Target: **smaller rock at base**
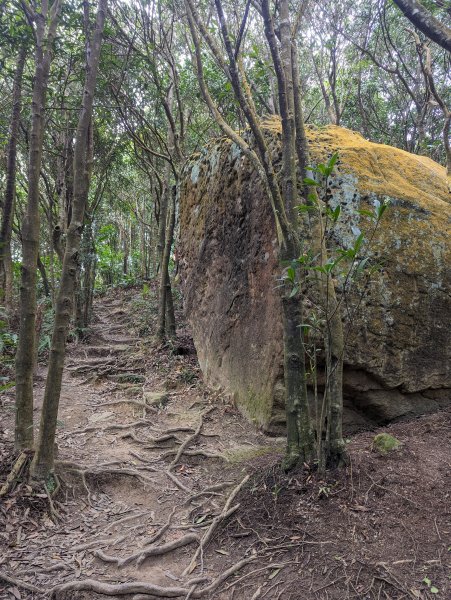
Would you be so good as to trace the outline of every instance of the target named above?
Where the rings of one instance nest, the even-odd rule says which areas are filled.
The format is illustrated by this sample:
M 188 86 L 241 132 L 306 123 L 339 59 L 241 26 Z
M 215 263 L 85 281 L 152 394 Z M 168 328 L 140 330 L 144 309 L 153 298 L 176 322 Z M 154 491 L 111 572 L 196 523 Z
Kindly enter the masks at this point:
M 377 451 L 381 454 L 387 454 L 392 451 L 399 449 L 401 445 L 401 443 L 398 439 L 391 435 L 386 433 L 382 433 L 375 436 L 373 440 L 373 449 Z
M 142 386 L 133 385 L 131 386 L 127 384 L 127 388 L 126 386 L 122 393 L 122 394 L 127 397 L 132 397 L 140 395 L 140 394 L 142 390 Z
M 167 392 L 161 391 L 152 391 L 154 392 L 145 391 L 143 394 L 143 399 L 145 403 L 151 406 L 162 407 L 166 406 L 169 400 L 169 396 Z

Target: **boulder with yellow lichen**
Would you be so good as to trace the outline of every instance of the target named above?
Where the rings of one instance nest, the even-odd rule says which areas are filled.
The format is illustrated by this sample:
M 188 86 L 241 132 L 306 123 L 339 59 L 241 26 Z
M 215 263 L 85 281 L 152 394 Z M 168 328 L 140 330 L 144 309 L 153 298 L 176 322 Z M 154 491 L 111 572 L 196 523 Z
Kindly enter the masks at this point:
M 371 244 L 371 257 L 384 266 L 375 275 L 362 301 L 356 291 L 350 302 L 361 305 L 350 328 L 345 356 L 345 427 L 351 430 L 433 410 L 448 402 L 451 379 L 450 362 L 450 202 L 445 169 L 428 158 L 414 155 L 395 148 L 370 142 L 358 134 L 342 127 L 308 128 L 312 162 L 326 162 L 333 152 L 339 152 L 339 161 L 328 190 L 328 201 L 333 209 L 340 203 L 341 215 L 330 242 L 347 249 L 357 228 L 364 232 L 368 225 L 359 210 L 389 199 L 391 207 L 384 217 Z M 282 274 L 277 258 L 277 241 L 272 211 L 261 182 L 238 147 L 227 139 L 217 139 L 188 161 L 180 188 L 180 262 L 186 312 L 191 325 L 201 367 L 207 383 L 229 392 L 241 410 L 265 430 L 275 431 L 284 425 L 284 405 L 281 311 L 276 279 Z M 276 119 L 265 121 L 266 136 L 277 167 L 280 156 L 280 122 Z

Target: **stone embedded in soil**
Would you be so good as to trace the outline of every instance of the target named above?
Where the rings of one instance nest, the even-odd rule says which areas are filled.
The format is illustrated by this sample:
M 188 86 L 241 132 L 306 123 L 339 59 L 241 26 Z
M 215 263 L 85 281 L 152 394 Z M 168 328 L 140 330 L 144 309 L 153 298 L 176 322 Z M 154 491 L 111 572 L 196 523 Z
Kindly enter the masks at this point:
M 451 261 L 450 253 L 449 198 L 445 169 L 430 159 L 387 146 L 369 142 L 354 132 L 338 127 L 308 129 L 313 162 L 326 162 L 334 151 L 339 151 L 339 161 L 329 191 L 331 209 L 341 205 L 341 216 L 331 235 L 331 244 L 337 248 L 348 248 L 354 238 L 353 229 L 367 230 L 370 221 L 358 211 L 373 210 L 376 203 L 389 200 L 391 204 L 376 232 L 370 251 L 371 259 L 383 266 L 374 276 L 349 335 L 345 358 L 344 389 L 347 403 L 352 409 L 347 418 L 350 430 L 436 410 L 450 402 L 451 374 L 451 343 L 450 331 L 451 297 L 448 293 Z M 281 310 L 276 278 L 281 277 L 273 215 L 261 183 L 236 145 L 223 138 L 211 144 L 187 163 L 180 189 L 181 214 L 180 265 L 185 307 L 204 377 L 208 384 L 221 387 L 230 394 L 247 417 L 266 430 L 279 431 L 284 421 L 284 403 Z M 268 145 L 275 156 L 280 152 L 280 122 L 273 118 L 265 123 Z M 353 307 L 360 302 L 355 292 L 350 296 Z M 364 416 L 353 420 L 352 414 Z
M 157 391 L 149 392 L 147 391 L 143 393 L 143 399 L 145 403 L 152 406 L 163 407 L 167 404 L 169 400 L 169 396 L 166 392 L 162 391 Z
M 387 454 L 392 451 L 400 448 L 401 443 L 398 439 L 391 435 L 386 433 L 380 433 L 374 437 L 373 442 L 373 449 L 377 451 L 382 454 Z
M 103 411 L 105 412 L 96 413 L 92 414 L 88 419 L 90 422 L 94 423 L 106 420 L 110 418 L 110 417 L 114 415 L 114 413 L 110 411 Z
M 141 394 L 142 388 L 141 386 L 131 385 L 132 386 L 128 386 L 123 389 L 122 394 L 127 397 L 133 397 Z
M 145 383 L 145 376 L 137 374 L 131 373 L 119 373 L 117 374 L 108 375 L 108 379 L 122 383 Z

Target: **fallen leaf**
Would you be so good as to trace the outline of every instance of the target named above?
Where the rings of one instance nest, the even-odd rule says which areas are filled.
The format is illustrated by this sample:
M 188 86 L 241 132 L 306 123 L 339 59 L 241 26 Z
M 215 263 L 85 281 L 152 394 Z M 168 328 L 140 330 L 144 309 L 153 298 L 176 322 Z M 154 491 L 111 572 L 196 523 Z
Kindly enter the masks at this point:
M 370 510 L 370 509 L 364 506 L 359 505 L 355 505 L 350 507 L 352 511 L 369 512 Z
M 12 594 L 17 600 L 22 600 L 22 597 L 18 588 L 17 587 L 13 587 L 8 589 L 8 592 Z

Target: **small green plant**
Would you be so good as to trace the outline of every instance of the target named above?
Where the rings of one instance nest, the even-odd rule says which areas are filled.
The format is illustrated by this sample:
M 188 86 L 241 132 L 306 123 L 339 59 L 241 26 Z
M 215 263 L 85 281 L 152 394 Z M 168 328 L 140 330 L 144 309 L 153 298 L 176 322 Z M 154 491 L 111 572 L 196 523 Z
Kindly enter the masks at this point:
M 315 220 L 319 227 L 320 241 L 315 244 L 310 240 L 297 257 L 285 262 L 280 285 L 288 287 L 290 299 L 302 294 L 304 301 L 304 322 L 300 324 L 302 342 L 305 352 L 308 383 L 314 394 L 312 421 L 316 437 L 316 455 L 320 472 L 324 472 L 327 460 L 327 442 L 330 438 L 330 420 L 326 417 L 330 413 L 333 382 L 340 371 L 340 362 L 355 319 L 361 308 L 373 275 L 382 269 L 372 248 L 376 233 L 390 201 L 373 198 L 373 206 L 359 210 L 349 209 L 353 224 L 348 225 L 349 214 L 342 214 L 342 205 L 332 193 L 335 185 L 333 177 L 339 154 L 334 153 L 327 163 L 309 167 L 312 176 L 304 179 L 303 183 L 310 190 L 304 202 L 296 207 L 300 215 L 308 222 Z M 337 325 L 337 312 L 346 314 L 346 321 L 341 340 Z M 341 358 L 333 357 L 332 347 L 342 343 Z M 331 289 L 338 294 L 336 301 L 331 301 Z M 357 223 L 366 229 L 363 233 Z M 324 372 L 323 383 L 319 377 Z
M 280 494 L 282 490 L 283 489 L 281 485 L 277 484 L 275 484 L 272 490 L 272 494 L 274 499 L 275 504 L 276 503 Z
M 390 452 L 398 449 L 401 445 L 400 441 L 396 438 L 386 433 L 382 433 L 375 436 L 373 440 L 373 449 L 384 455 Z
M 52 474 L 47 478 L 45 486 L 48 492 L 51 496 L 54 493 L 57 487 L 57 482 L 54 476 Z
M 328 498 L 330 495 L 332 490 L 331 486 L 327 484 L 323 484 L 323 485 L 319 487 L 318 494 L 318 498 L 322 498 L 323 497 Z
M 439 593 L 439 589 L 433 585 L 431 580 L 426 576 L 423 580 L 422 583 L 423 583 L 429 588 L 429 592 L 432 594 L 437 594 Z

